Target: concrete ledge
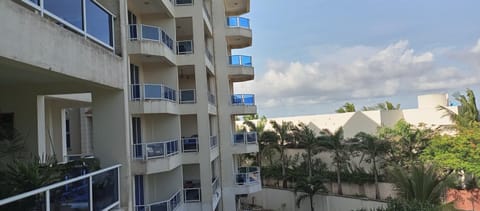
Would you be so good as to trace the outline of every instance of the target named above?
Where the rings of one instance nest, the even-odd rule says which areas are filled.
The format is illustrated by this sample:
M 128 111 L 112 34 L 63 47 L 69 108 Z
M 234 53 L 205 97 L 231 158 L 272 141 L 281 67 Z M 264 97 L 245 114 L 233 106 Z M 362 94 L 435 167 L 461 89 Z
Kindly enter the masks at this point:
M 227 69 L 228 70 L 229 78 L 231 81 L 236 82 L 240 82 L 252 80 L 254 79 L 254 69 L 253 67 L 241 66 L 234 66 L 230 65 Z
M 252 45 L 252 30 L 250 29 L 239 27 L 227 27 L 226 30 L 226 36 L 228 45 L 232 48 L 243 48 L 248 47 Z

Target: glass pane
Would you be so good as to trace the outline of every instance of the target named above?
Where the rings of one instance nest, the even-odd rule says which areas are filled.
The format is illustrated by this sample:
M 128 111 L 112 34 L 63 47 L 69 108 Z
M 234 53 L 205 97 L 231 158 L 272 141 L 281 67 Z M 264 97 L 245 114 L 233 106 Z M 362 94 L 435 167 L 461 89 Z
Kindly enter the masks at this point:
M 250 143 L 255 143 L 256 141 L 256 133 L 248 133 L 247 136 L 247 142 Z
M 181 101 L 186 102 L 194 102 L 195 100 L 195 94 L 194 90 L 184 90 L 186 91 L 181 91 Z
M 19 200 L 8 204 L 2 205 L 0 210 L 6 210 L 10 211 L 10 210 L 14 211 L 19 210 L 27 210 L 44 211 L 46 210 L 45 203 L 45 197 L 44 193 L 39 193 L 39 194 Z
M 250 26 L 249 19 L 245 18 L 239 18 L 239 26 L 242 27 L 246 28 L 250 28 Z
M 140 99 L 140 85 L 131 85 L 131 98 L 132 100 L 139 99 Z
M 162 93 L 161 86 L 159 85 L 144 85 L 144 94 L 146 99 L 158 99 L 162 98 Z
M 241 104 L 242 102 L 242 96 L 240 95 L 233 95 L 232 98 L 232 103 L 235 104 Z
M 40 6 L 40 0 L 29 0 L 29 1 L 38 6 Z
M 74 182 L 61 187 L 51 190 L 51 196 L 50 200 L 52 205 L 50 205 L 52 210 L 71 210 L 86 211 L 90 209 L 89 198 L 90 200 L 89 193 L 89 178 Z
M 143 145 L 139 144 L 135 144 L 133 148 L 134 152 L 134 157 L 138 159 L 143 159 Z
M 164 151 L 165 153 L 164 147 L 164 143 L 155 143 L 153 144 L 148 144 L 146 148 L 147 148 L 147 157 L 159 157 L 164 156 Z
M 142 38 L 146 39 L 155 40 L 159 41 L 160 39 L 159 28 L 150 26 L 142 25 Z
M 184 139 L 183 140 L 183 150 L 186 151 L 197 151 L 197 139 L 195 138 L 186 138 Z
M 167 208 L 167 202 L 163 202 L 163 203 L 152 205 L 151 204 L 150 211 L 168 211 Z
M 49 12 L 71 24 L 77 28 L 83 30 L 83 21 L 82 0 L 44 0 L 44 8 Z
M 234 143 L 239 144 L 244 143 L 244 134 L 242 133 L 238 133 L 240 134 L 235 134 L 234 137 Z
M 242 56 L 242 65 L 247 66 L 252 66 L 252 64 L 251 57 L 249 56 Z
M 244 104 L 247 105 L 254 105 L 255 101 L 254 103 L 254 95 L 244 95 Z
M 119 190 L 118 183 L 119 185 L 118 176 L 118 169 L 114 169 L 92 177 L 93 207 L 94 210 L 101 210 L 119 201 Z
M 230 56 L 230 64 L 233 65 L 240 65 L 240 56 L 234 55 L 235 56 Z
M 130 32 L 130 39 L 137 39 L 137 25 L 131 25 L 129 26 Z
M 185 192 L 185 200 L 188 201 L 200 201 L 200 189 L 186 189 Z
M 234 27 L 238 26 L 237 17 L 228 17 L 227 22 L 228 26 L 230 26 Z
M 113 47 L 112 33 L 111 29 L 112 23 L 112 17 L 105 11 L 95 3 L 91 0 L 85 0 L 86 8 L 87 33 L 92 36 L 106 44 Z

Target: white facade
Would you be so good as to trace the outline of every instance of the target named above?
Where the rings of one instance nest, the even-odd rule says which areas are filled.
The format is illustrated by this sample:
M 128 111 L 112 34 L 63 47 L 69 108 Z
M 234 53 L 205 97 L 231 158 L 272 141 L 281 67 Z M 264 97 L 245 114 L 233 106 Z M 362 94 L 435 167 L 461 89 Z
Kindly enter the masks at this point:
M 236 195 L 253 193 L 261 189 L 259 168 L 240 166 L 239 154 L 257 152 L 256 134 L 235 134 L 235 116 L 256 113 L 253 95 L 234 95 L 233 83 L 254 79 L 251 57 L 233 55 L 232 50 L 251 46 L 252 36 L 249 20 L 238 16 L 249 12 L 250 0 L 114 0 L 78 0 L 77 4 L 53 5 L 46 0 L 0 1 L 0 26 L 8 32 L 0 41 L 0 98 L 0 114 L 4 116 L 13 115 L 13 126 L 24 136 L 29 151 L 40 156 L 54 156 L 63 163 L 75 156 L 92 155 L 99 159 L 102 167 L 121 164 L 120 179 L 120 208 L 126 210 L 160 209 L 165 210 L 236 210 Z

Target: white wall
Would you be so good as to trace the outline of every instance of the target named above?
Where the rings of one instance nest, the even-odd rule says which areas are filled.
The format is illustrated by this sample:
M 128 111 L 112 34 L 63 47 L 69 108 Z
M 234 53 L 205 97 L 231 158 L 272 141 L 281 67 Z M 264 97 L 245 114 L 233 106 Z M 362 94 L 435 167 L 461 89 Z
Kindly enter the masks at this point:
M 263 188 L 262 191 L 249 195 L 246 202 L 262 206 L 265 209 L 269 209 L 277 211 L 310 211 L 310 203 L 308 198 L 301 203 L 299 209 L 295 205 L 296 197 L 294 192 L 289 190 L 274 189 L 268 188 Z M 316 211 L 349 211 L 362 208 L 368 209 L 386 206 L 386 203 L 377 201 L 357 199 L 347 197 L 343 197 L 327 195 L 316 195 L 314 198 L 314 207 Z

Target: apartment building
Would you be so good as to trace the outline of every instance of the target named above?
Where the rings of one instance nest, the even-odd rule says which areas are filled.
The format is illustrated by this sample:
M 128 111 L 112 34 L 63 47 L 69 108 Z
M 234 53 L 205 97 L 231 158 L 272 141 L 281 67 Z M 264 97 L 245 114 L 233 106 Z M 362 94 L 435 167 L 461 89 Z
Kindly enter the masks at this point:
M 248 94 L 235 94 L 233 83 L 253 80 L 254 74 L 251 56 L 234 55 L 235 49 L 250 47 L 253 42 L 249 19 L 240 16 L 250 11 L 250 0 L 72 0 L 68 1 L 46 0 L 8 0 L 0 2 L 0 24 L 6 33 L 0 41 L 0 97 L 0 117 L 2 124 L 19 131 L 26 144 L 28 151 L 43 158 L 53 156 L 62 163 L 81 157 L 96 157 L 104 169 L 81 176 L 90 192 L 81 203 L 58 201 L 49 190 L 61 188 L 66 184 L 54 184 L 48 188 L 11 198 L 0 200 L 0 206 L 26 196 L 39 196 L 45 200 L 42 204 L 48 210 L 55 205 L 70 208 L 77 206 L 86 210 L 108 209 L 141 210 L 237 210 L 239 197 L 261 190 L 259 167 L 247 166 L 241 159 L 241 154 L 258 152 L 256 133 L 235 133 L 235 115 L 256 114 L 254 95 Z M 99 190 L 98 183 L 104 184 Z

